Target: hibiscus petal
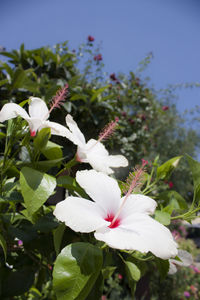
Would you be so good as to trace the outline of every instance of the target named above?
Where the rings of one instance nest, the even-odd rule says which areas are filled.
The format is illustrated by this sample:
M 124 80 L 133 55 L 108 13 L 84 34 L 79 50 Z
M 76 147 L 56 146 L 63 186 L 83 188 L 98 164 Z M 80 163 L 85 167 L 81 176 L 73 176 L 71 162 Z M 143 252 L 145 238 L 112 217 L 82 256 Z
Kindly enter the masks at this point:
M 29 126 L 31 132 L 35 132 L 36 133 L 41 126 L 42 124 L 42 120 L 37 118 L 30 118 L 25 120 L 28 122 Z
M 170 261 L 172 260 L 169 260 L 169 269 L 168 274 L 171 275 L 175 274 L 177 272 L 177 268 L 175 264 Z
M 82 152 L 84 151 L 87 158 L 87 162 L 96 170 L 107 174 L 111 174 L 115 172 L 109 167 L 119 167 L 124 166 L 124 167 L 128 165 L 128 161 L 127 160 L 124 156 L 120 155 L 109 155 L 109 154 L 104 145 L 97 141 L 93 139 L 90 139 L 87 143 L 85 149 L 82 150 Z M 81 153 L 81 149 L 78 151 Z M 86 158 L 84 161 L 86 162 Z
M 102 241 L 106 242 L 109 246 L 117 249 L 136 250 L 145 253 L 151 251 L 154 255 L 163 259 L 168 259 L 177 255 L 177 245 L 172 236 L 169 230 L 164 226 L 147 215 L 137 213 L 126 219 L 126 221 L 122 220 L 120 225 L 115 228 L 106 228 L 98 229 L 95 233 L 95 238 Z
M 42 124 L 39 129 L 40 131 L 43 128 L 51 128 L 51 134 L 61 136 L 66 137 L 69 132 L 69 130 L 65 127 L 55 122 L 45 121 L 43 121 Z
M 106 158 L 106 162 L 110 167 L 114 167 L 116 168 L 120 167 L 124 167 L 128 166 L 128 160 L 122 155 L 110 155 Z
M 85 145 L 85 140 L 84 136 L 78 127 L 76 122 L 75 122 L 70 114 L 69 113 L 66 117 L 66 123 L 69 128 L 71 132 L 68 133 L 67 138 L 71 141 L 76 145 L 80 146 L 80 147 Z
M 27 119 L 29 119 L 29 115 L 27 113 L 21 106 L 14 103 L 8 103 L 4 105 L 0 112 L 0 122 L 5 122 L 3 121 L 8 120 L 14 118 L 18 116 L 20 116 L 26 120 Z
M 103 173 L 98 172 L 94 170 L 87 170 L 83 171 L 78 171 L 76 174 L 76 179 L 77 181 L 90 197 L 104 209 L 105 213 L 105 218 L 108 214 L 112 215 L 116 213 L 119 207 L 120 203 L 121 192 L 116 180 L 110 177 Z
M 147 196 L 139 194 L 131 194 L 127 199 L 120 215 L 121 216 L 124 218 L 134 213 L 138 213 L 153 214 L 157 205 L 156 201 Z M 120 200 L 123 201 L 125 197 L 124 197 Z
M 93 169 L 97 171 L 102 172 L 108 175 L 113 174 L 114 172 L 105 162 L 105 156 L 101 156 L 93 154 L 87 153 L 86 155 L 87 159 L 84 160 L 84 162 L 88 162 L 92 167 Z
M 109 225 L 109 222 L 105 221 L 102 217 L 102 211 L 99 206 L 95 203 L 91 201 L 87 200 L 83 198 L 73 197 L 69 197 L 63 201 L 59 202 L 56 206 L 54 213 L 57 219 L 63 222 L 73 230 L 77 232 L 87 233 L 95 231 L 98 228 L 104 227 Z
M 170 261 L 175 264 L 181 266 L 189 266 L 193 263 L 193 259 L 192 255 L 188 252 L 184 250 L 180 249 L 178 251 L 178 257 L 182 260 L 180 261 L 175 259 L 171 259 Z
M 49 118 L 49 111 L 46 104 L 42 99 L 35 97 L 30 97 L 29 113 L 31 118 L 35 118 L 43 120 L 45 120 Z

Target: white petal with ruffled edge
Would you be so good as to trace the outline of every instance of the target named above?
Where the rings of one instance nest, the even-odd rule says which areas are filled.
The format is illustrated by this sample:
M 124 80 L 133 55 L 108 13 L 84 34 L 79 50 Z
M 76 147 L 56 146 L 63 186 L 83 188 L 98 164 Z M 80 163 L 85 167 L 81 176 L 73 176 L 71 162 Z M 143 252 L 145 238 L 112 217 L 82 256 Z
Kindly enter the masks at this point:
M 121 224 L 115 228 L 106 228 L 98 229 L 95 233 L 95 238 L 102 241 L 106 243 L 111 247 L 118 249 L 135 250 L 145 253 L 149 251 L 158 257 L 164 259 L 168 259 L 177 255 L 177 245 L 172 236 L 169 230 L 164 226 L 147 215 L 138 213 L 136 214 L 132 214 L 132 216 L 121 220 Z
M 78 127 L 76 122 L 75 122 L 70 114 L 69 113 L 66 117 L 66 123 L 70 130 L 67 135 L 66 137 L 76 145 L 81 146 L 79 147 L 84 147 L 85 143 L 85 138 L 84 136 Z
M 46 104 L 42 99 L 35 97 L 30 97 L 29 112 L 30 117 L 33 118 L 39 119 L 43 121 L 48 119 L 49 117 L 49 111 Z
M 77 232 L 87 233 L 92 232 L 99 228 L 107 226 L 111 223 L 106 221 L 101 217 L 104 213 L 100 207 L 95 203 L 91 201 L 87 200 L 83 198 L 73 197 L 68 197 L 67 199 L 58 203 L 55 208 L 54 213 L 57 219 L 63 222 L 73 230 Z
M 110 214 L 114 214 L 116 213 L 118 209 L 120 204 L 121 192 L 119 187 L 117 181 L 103 173 L 95 171 L 96 170 L 87 170 L 83 171 L 78 171 L 76 175 L 76 179 L 79 184 L 93 200 L 101 206 L 107 214 L 105 215 Z
M 27 113 L 20 105 L 13 103 L 6 103 L 2 108 L 0 112 L 0 122 L 3 122 L 10 119 L 15 118 L 19 116 L 20 116 L 26 120 L 29 119 L 29 115 Z
M 104 145 L 97 141 L 93 139 L 90 139 L 87 143 L 85 148 L 83 149 L 78 149 L 78 153 L 85 152 L 86 160 L 85 158 L 84 162 L 88 162 L 95 170 L 108 174 L 110 174 L 114 173 L 112 169 L 109 167 L 117 167 L 115 168 L 128 166 L 128 161 L 124 156 L 120 155 L 109 155 L 109 154 Z
M 177 268 L 175 264 L 170 261 L 172 260 L 169 260 L 169 269 L 168 274 L 171 275 L 175 274 L 177 272 Z
M 147 196 L 140 194 L 131 194 L 127 199 L 120 215 L 124 218 L 134 213 L 140 213 L 149 214 L 153 214 L 155 210 L 157 205 L 156 201 Z M 124 196 L 121 200 L 123 203 L 123 201 L 125 197 Z
M 68 135 L 69 130 L 65 127 L 55 122 L 47 121 L 43 121 L 39 129 L 40 131 L 43 128 L 49 128 L 51 129 L 51 133 L 52 135 L 56 135 L 66 137 L 67 133 Z

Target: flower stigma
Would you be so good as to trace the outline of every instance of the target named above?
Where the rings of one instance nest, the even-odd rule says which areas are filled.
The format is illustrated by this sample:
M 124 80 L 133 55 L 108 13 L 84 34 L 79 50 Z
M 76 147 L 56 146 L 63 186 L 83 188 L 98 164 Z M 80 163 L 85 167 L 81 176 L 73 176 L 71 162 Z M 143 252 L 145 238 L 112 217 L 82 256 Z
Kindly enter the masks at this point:
M 130 195 L 134 189 L 135 188 L 139 185 L 140 185 L 142 176 L 143 176 L 144 168 L 148 163 L 146 160 L 142 160 L 142 165 L 138 170 L 137 168 L 134 170 L 135 172 L 134 176 L 133 173 L 130 173 L 129 177 L 127 179 L 127 183 L 129 186 L 128 192 L 125 195 L 125 197 L 113 219 L 110 226 L 113 226 L 118 219 L 119 216 L 125 203 L 127 199 Z M 112 228 L 114 227 L 109 227 Z

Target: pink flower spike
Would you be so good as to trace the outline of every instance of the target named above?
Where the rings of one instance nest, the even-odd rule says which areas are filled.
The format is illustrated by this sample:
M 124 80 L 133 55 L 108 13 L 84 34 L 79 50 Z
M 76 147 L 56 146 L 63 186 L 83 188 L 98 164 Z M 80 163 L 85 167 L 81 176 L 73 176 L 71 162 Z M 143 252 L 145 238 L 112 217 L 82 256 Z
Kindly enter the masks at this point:
M 103 132 L 100 132 L 98 140 L 99 142 L 108 138 L 113 134 L 117 126 L 118 120 L 119 122 L 119 118 L 117 117 L 115 117 L 115 121 L 111 121 L 110 123 L 106 125 L 102 131 Z
M 172 181 L 171 180 L 168 184 L 170 189 L 172 189 L 174 185 Z
M 68 84 L 66 84 L 63 88 L 59 90 L 53 98 L 52 100 L 51 107 L 49 111 L 49 115 L 53 109 L 57 107 L 58 108 L 60 108 L 60 106 L 65 100 L 68 90 Z
M 148 161 L 144 159 L 142 159 L 142 165 L 143 167 L 148 164 Z

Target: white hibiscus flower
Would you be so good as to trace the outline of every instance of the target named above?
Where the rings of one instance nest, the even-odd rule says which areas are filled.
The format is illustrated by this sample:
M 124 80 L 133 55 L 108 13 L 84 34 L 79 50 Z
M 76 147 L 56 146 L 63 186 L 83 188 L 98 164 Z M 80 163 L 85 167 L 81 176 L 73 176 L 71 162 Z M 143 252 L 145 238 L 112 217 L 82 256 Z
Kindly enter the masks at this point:
M 37 132 L 46 127 L 51 129 L 51 134 L 63 136 L 66 136 L 68 130 L 63 126 L 55 122 L 52 122 L 48 121 L 49 115 L 49 111 L 46 104 L 42 99 L 35 97 L 30 97 L 29 110 L 28 108 L 29 114 L 20 105 L 13 103 L 8 103 L 3 106 L 0 112 L 0 122 L 3 122 L 10 119 L 15 118 L 19 116 L 26 120 L 28 122 L 30 130 L 31 136 L 35 136 Z
M 121 192 L 116 180 L 102 173 L 91 170 L 86 170 L 77 172 L 76 179 L 79 184 L 83 188 L 93 201 L 78 197 L 74 197 L 70 196 L 56 205 L 54 213 L 58 220 L 62 221 L 73 230 L 77 232 L 88 233 L 94 231 L 94 235 L 96 239 L 104 242 L 112 248 L 128 250 L 136 250 L 146 254 L 149 251 L 158 257 L 164 259 L 168 259 L 177 255 L 177 245 L 168 229 L 148 215 L 154 213 L 156 206 L 156 202 L 152 199 L 146 196 L 139 194 L 131 194 L 133 187 L 128 191 L 125 197 L 121 198 Z
M 72 116 L 68 114 L 66 117 L 66 123 L 69 129 L 69 131 L 66 136 L 68 139 L 78 146 L 76 157 L 78 161 L 85 163 L 89 163 L 94 170 L 100 171 L 107 174 L 112 174 L 113 172 L 112 168 L 124 167 L 128 166 L 128 161 L 124 156 L 120 155 L 109 155 L 109 154 L 105 147 L 100 141 L 102 138 L 98 140 L 91 139 L 86 143 L 84 136 L 78 127 L 76 122 L 73 120 Z

